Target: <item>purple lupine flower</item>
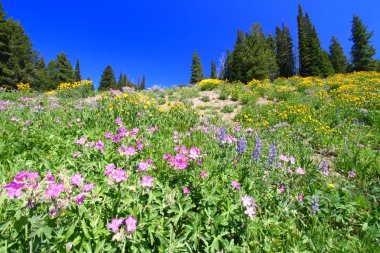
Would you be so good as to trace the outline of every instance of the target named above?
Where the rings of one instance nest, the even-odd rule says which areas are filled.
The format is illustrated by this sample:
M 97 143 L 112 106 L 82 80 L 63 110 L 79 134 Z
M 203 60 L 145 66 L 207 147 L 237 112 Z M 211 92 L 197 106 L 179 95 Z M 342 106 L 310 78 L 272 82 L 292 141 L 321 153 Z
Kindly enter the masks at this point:
M 319 196 L 317 195 L 318 196 L 313 196 L 313 198 L 311 202 L 311 211 L 313 215 L 317 213 L 316 212 L 320 210 L 319 205 Z
M 244 135 L 238 140 L 237 145 L 237 153 L 240 155 L 242 155 L 244 152 L 246 148 L 247 140 L 246 142 L 246 138 Z
M 261 146 L 261 139 L 257 136 L 259 135 L 255 134 L 255 139 L 256 141 L 255 148 L 253 152 L 252 158 L 255 162 L 256 161 L 260 160 Z
M 329 172 L 326 162 L 323 160 L 321 164 L 321 169 L 324 176 L 328 176 L 329 174 Z
M 269 150 L 268 161 L 266 162 L 266 166 L 269 167 L 273 166 L 273 164 L 275 160 L 277 155 L 276 150 L 275 144 L 273 141 L 272 144 L 270 146 Z
M 226 128 L 223 126 L 220 130 L 219 139 L 222 144 L 224 144 L 226 140 Z

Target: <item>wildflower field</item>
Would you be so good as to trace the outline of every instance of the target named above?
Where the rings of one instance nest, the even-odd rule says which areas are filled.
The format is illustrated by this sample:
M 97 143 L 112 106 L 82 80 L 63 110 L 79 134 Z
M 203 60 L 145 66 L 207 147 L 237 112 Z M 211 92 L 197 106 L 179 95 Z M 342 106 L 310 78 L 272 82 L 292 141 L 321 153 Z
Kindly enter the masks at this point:
M 195 86 L 137 92 L 131 89 L 99 93 L 90 91 L 88 81 L 72 84 L 62 84 L 58 90 L 43 94 L 33 92 L 27 84 L 21 84 L 18 91 L 0 91 L 0 252 L 295 252 L 380 252 L 380 73 L 360 72 L 321 79 L 317 78 L 294 78 L 258 81 L 254 80 L 246 85 L 206 79 Z M 204 106 L 212 102 L 205 94 L 216 94 L 217 100 L 230 101 L 228 109 Z M 233 120 L 224 120 L 223 114 L 234 113 Z M 203 108 L 198 108 L 193 103 L 202 99 Z

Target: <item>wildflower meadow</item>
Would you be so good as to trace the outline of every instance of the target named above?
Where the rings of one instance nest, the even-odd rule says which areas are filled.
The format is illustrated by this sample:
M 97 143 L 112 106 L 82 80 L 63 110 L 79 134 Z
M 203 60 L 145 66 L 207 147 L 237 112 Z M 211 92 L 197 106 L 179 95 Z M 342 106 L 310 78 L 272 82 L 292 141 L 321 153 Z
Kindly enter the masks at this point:
M 128 88 L 120 91 L 94 92 L 89 81 L 60 85 L 58 89 L 47 93 L 34 92 L 27 84 L 20 84 L 18 91 L 0 90 L 0 252 L 380 252 L 380 236 L 380 74 L 370 72 L 358 72 L 350 74 L 339 74 L 325 79 L 292 77 L 287 79 L 252 81 L 247 85 L 207 79 L 194 86 L 138 91 Z M 209 105 L 216 102 L 227 104 L 231 109 L 227 110 Z

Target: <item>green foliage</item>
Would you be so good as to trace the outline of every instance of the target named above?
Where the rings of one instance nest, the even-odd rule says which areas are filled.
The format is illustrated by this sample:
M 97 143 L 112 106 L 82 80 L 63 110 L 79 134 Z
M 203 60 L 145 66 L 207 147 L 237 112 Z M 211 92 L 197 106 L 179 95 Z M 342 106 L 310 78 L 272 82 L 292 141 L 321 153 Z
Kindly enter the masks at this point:
M 376 64 L 373 58 L 376 52 L 372 45 L 370 40 L 373 35 L 373 32 L 367 32 L 367 27 L 363 23 L 361 19 L 356 15 L 354 15 L 352 23 L 351 36 L 351 40 L 353 43 L 351 50 L 351 59 L 354 71 L 372 71 L 376 69 Z
M 293 44 L 292 39 L 289 28 L 283 22 L 282 27 L 282 29 L 278 27 L 276 27 L 276 34 L 275 38 L 276 46 L 276 61 L 279 68 L 279 76 L 282 77 L 289 77 L 293 76 L 295 67 L 295 63 L 293 49 Z
M 223 107 L 221 111 L 221 112 L 226 113 L 232 113 L 234 110 L 235 109 L 231 106 L 229 105 L 227 105 Z
M 80 69 L 80 67 L 79 58 L 77 58 L 75 69 L 74 75 L 75 77 L 75 81 L 78 82 L 82 80 Z
M 201 80 L 205 79 L 205 75 L 204 74 L 202 65 L 199 57 L 196 51 L 194 51 L 192 59 L 191 72 L 190 84 L 194 84 L 201 81 Z
M 16 22 L 11 18 L 5 20 L 5 14 L 0 5 L 0 84 L 15 88 L 17 83 L 30 83 L 33 79 L 33 75 L 34 61 L 37 54 L 33 49 L 28 35 L 24 31 L 20 23 Z
M 211 70 L 210 79 L 217 79 L 216 66 L 215 62 L 213 61 L 215 60 L 212 60 L 211 65 Z
M 334 69 L 335 73 L 346 73 L 348 70 L 348 60 L 345 54 L 344 54 L 342 46 L 340 44 L 337 39 L 333 36 L 329 48 L 330 52 L 329 57 Z
M 71 83 L 75 81 L 74 71 L 71 64 L 66 55 L 63 51 L 62 53 L 58 54 L 56 60 L 51 60 L 48 65 L 47 70 L 47 74 L 50 86 L 49 89 L 53 89 L 57 88 L 60 83 Z
M 111 66 L 109 64 L 105 69 L 102 74 L 101 79 L 99 86 L 99 90 L 102 91 L 107 90 L 111 88 L 116 88 L 116 82 L 114 72 Z
M 208 96 L 202 96 L 201 100 L 204 102 L 209 102 L 210 101 L 210 97 Z

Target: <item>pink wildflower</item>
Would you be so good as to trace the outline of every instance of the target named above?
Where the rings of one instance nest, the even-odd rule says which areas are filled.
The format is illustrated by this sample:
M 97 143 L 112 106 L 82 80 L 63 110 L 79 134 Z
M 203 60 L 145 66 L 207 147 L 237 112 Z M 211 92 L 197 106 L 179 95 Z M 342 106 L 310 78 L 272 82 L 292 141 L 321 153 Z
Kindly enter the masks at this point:
M 83 145 L 86 143 L 87 139 L 87 138 L 83 137 L 79 139 L 76 141 L 76 144 L 84 146 Z
M 78 194 L 76 197 L 75 195 L 75 199 L 78 205 L 84 204 L 83 203 L 83 201 L 85 197 L 85 194 L 83 193 Z
M 91 184 L 84 184 L 82 190 L 85 192 L 91 191 L 94 187 L 94 182 L 89 183 Z
M 117 183 L 119 183 L 126 180 L 127 179 L 126 172 L 125 170 L 116 169 L 112 175 L 113 176 L 111 176 L 113 180 Z
M 256 213 L 256 208 L 253 206 L 249 206 L 244 213 L 248 215 L 250 218 L 251 219 L 253 219 Z
M 129 215 L 125 220 L 126 227 L 128 234 L 136 230 L 137 229 L 136 225 L 137 221 L 138 220 L 133 217 L 134 216 Z
M 305 170 L 299 167 L 299 168 L 296 169 L 296 173 L 300 175 L 301 175 L 305 174 Z
M 109 132 L 106 132 L 104 135 L 104 136 L 106 139 L 110 139 L 112 136 L 113 135 Z
M 45 195 L 46 196 L 49 198 L 58 198 L 58 197 L 60 193 L 65 191 L 66 190 L 63 183 L 62 182 L 57 184 L 53 183 L 50 184 L 48 189 L 46 190 Z
M 118 117 L 115 122 L 116 122 L 116 123 L 119 127 L 122 123 L 122 121 L 120 117 Z
M 147 162 L 139 162 L 137 166 L 139 172 L 140 171 L 144 171 L 149 170 L 149 166 Z
M 299 196 L 299 202 L 302 203 L 303 201 L 303 196 L 302 192 Z
M 279 156 L 280 160 L 281 160 L 285 162 L 288 162 L 289 161 L 288 157 L 284 155 L 281 155 Z
M 115 218 L 110 222 L 112 223 L 107 224 L 107 228 L 112 230 L 115 234 L 118 232 L 119 228 L 122 224 L 124 220 L 124 218 Z
M 97 143 L 96 141 L 96 148 L 99 150 L 103 150 L 104 148 L 104 143 L 102 141 L 98 141 Z
M 108 175 L 112 174 L 115 168 L 115 166 L 112 162 L 112 164 L 107 164 L 109 165 L 105 166 L 106 172 L 103 174 Z
M 183 189 L 182 187 L 183 194 L 187 194 L 185 195 L 190 194 L 190 189 L 188 187 L 184 187 Z
M 208 174 L 204 169 L 200 174 L 199 176 L 202 178 L 207 178 L 208 176 Z
M 129 146 L 131 147 L 126 148 L 124 151 L 127 156 L 134 156 L 136 154 L 136 150 L 134 146 Z
M 247 195 L 245 195 L 241 198 L 242 202 L 242 204 L 245 208 L 246 207 L 250 206 L 255 205 L 255 200 L 251 197 Z
M 11 181 L 10 184 L 4 186 L 4 189 L 6 189 L 8 193 L 8 197 L 11 198 L 17 198 L 21 196 L 22 194 L 22 188 L 26 185 L 23 183 L 18 183 L 14 181 Z
M 153 186 L 153 184 L 154 178 L 152 177 L 146 176 L 148 175 L 143 175 L 142 178 L 141 186 L 144 187 L 149 188 Z
M 289 159 L 291 163 L 291 164 L 295 164 L 295 159 L 292 155 Z
M 79 173 L 75 174 L 75 175 L 71 177 L 71 185 L 75 185 L 75 186 L 79 187 L 81 184 L 85 179 L 86 178 L 82 177 L 80 173 Z
M 237 189 L 238 190 L 240 190 L 240 186 L 241 187 L 239 182 L 232 180 L 231 183 L 231 187 L 233 187 Z

